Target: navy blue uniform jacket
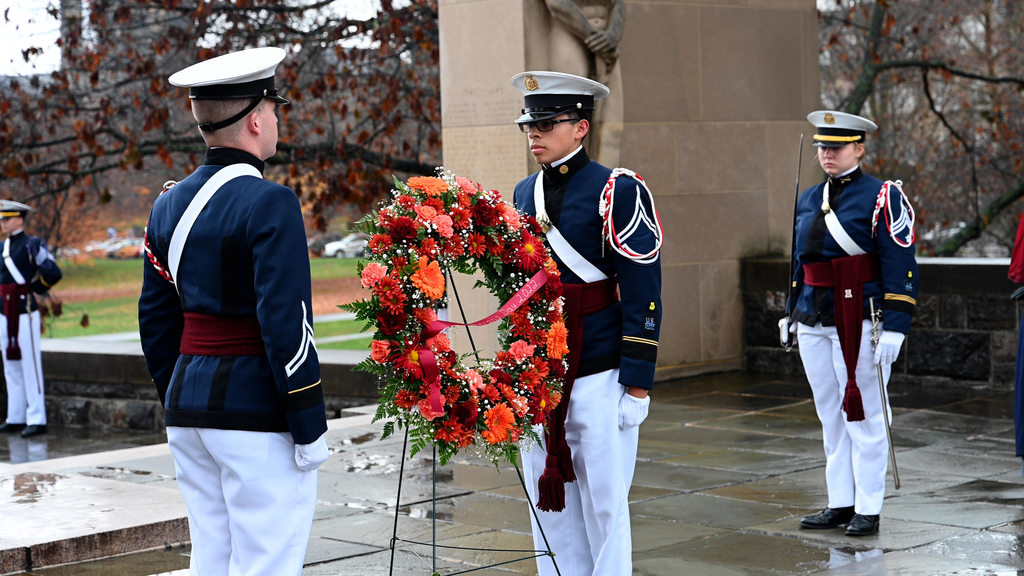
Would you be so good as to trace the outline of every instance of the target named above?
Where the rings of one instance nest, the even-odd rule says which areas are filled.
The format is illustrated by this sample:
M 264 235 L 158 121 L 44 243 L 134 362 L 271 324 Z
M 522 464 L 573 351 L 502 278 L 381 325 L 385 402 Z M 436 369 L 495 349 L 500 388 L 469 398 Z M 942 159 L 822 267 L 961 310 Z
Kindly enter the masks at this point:
M 23 232 L 18 232 L 10 237 L 10 256 L 15 266 L 35 294 L 44 294 L 62 278 L 62 273 L 54 258 L 47 248 L 45 241 L 38 237 L 30 236 Z M 37 309 L 37 302 L 32 294 L 23 296 L 20 304 L 22 313 L 30 312 Z M 0 261 L 0 284 L 13 284 L 17 283 L 14 277 L 7 268 L 4 262 Z M 4 308 L 0 305 L 0 316 Z
M 535 179 L 543 176 L 545 180 L 545 207 L 553 224 L 578 253 L 610 278 L 617 276 L 621 301 L 608 308 L 584 317 L 584 336 L 577 378 L 620 367 L 619 383 L 651 390 L 653 384 L 661 322 L 661 257 L 649 265 L 641 265 L 602 245 L 602 221 L 598 210 L 601 194 L 612 170 L 591 160 L 583 149 L 563 164 L 569 168 L 566 174 L 547 168 L 518 182 L 514 195 L 515 206 L 524 213 L 536 215 L 534 192 Z M 638 182 L 622 175 L 616 181 L 613 218 L 620 232 L 632 219 L 638 194 L 648 215 L 655 214 L 645 195 L 637 191 Z M 641 254 L 650 251 L 655 245 L 654 234 L 643 225 L 626 240 L 629 246 Z M 552 252 L 564 282 L 579 284 L 583 282 Z
M 318 356 L 313 341 L 310 271 L 304 226 L 299 203 L 292 189 L 252 176 L 243 176 L 228 182 L 215 194 L 197 218 L 185 244 L 178 271 L 179 294 L 147 258 L 144 264 L 144 282 L 138 310 L 143 351 L 164 407 L 166 425 L 269 432 L 290 432 L 296 444 L 310 444 L 327 430 Z M 264 163 L 248 153 L 226 147 L 208 150 L 205 164 L 155 200 L 146 231 L 147 246 L 159 263 L 167 269 L 168 248 L 175 226 L 203 184 L 225 165 L 246 162 L 263 171 Z M 179 352 L 184 322 L 183 311 L 225 316 L 257 315 L 266 352 L 257 356 L 214 356 L 184 355 Z
M 863 286 L 865 318 L 869 318 L 870 305 L 867 298 L 874 298 L 875 306 L 883 308 L 883 329 L 908 334 L 916 305 L 918 289 L 918 271 L 914 246 L 902 247 L 894 241 L 886 225 L 884 215 L 880 213 L 876 233 L 872 235 L 872 216 L 883 181 L 865 174 L 858 168 L 847 176 L 832 179 L 830 187 L 834 189 L 830 205 L 848 235 L 868 254 L 877 254 L 880 262 L 881 277 Z M 797 321 L 813 327 L 819 321 L 825 326 L 834 326 L 833 288 L 805 286 L 802 264 L 827 261 L 847 255 L 827 229 L 822 208 L 824 182 L 802 192 L 797 205 L 794 281 L 795 307 L 791 298 L 786 311 Z M 891 194 L 895 221 L 901 221 L 900 193 L 894 187 Z M 898 237 L 906 238 L 908 230 L 896 228 Z

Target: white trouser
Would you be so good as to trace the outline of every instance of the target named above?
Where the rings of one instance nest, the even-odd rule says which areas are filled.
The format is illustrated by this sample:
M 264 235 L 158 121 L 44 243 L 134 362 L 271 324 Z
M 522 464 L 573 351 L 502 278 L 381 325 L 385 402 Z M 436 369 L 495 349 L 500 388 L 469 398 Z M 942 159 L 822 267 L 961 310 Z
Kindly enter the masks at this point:
M 290 434 L 180 427 L 167 427 L 168 442 L 174 458 L 178 485 L 187 507 L 192 550 L 189 576 L 296 576 L 301 574 L 316 504 L 316 471 L 305 472 L 298 469 L 294 460 L 294 444 Z
M 576 379 L 570 398 L 565 428 L 577 481 L 565 486 L 566 509 L 560 512 L 536 511 L 562 576 L 623 576 L 632 574 L 631 539 L 628 498 L 636 461 L 639 427 L 623 431 L 618 428 L 618 403 L 626 388 L 618 383 L 619 369 Z M 544 470 L 546 455 L 543 445 L 533 445 L 523 456 L 523 469 L 531 502 L 538 502 L 538 480 Z M 538 558 L 539 576 L 550 576 L 557 573 L 549 556 Z M 531 515 L 536 550 L 542 550 L 546 548 L 535 518 Z
M 2 348 L 4 374 L 8 399 L 7 422 L 14 424 L 43 425 L 47 424 L 40 346 L 41 332 L 40 315 L 38 311 L 20 314 L 17 339 L 22 355 L 22 360 L 11 360 L 7 358 L 7 350 L 8 332 L 6 318 L 0 315 L 0 348 Z
M 871 338 L 871 323 L 865 319 L 856 369 L 856 379 L 863 403 L 865 421 L 847 422 L 845 413 L 841 409 L 846 387 L 847 373 L 836 328 L 798 324 L 798 338 L 800 355 L 812 390 L 817 413 L 823 427 L 823 441 L 826 458 L 826 479 L 830 508 L 855 507 L 856 514 L 877 515 L 882 509 L 888 460 L 888 447 L 882 401 Z M 886 386 L 890 375 L 890 366 L 883 366 L 883 374 Z

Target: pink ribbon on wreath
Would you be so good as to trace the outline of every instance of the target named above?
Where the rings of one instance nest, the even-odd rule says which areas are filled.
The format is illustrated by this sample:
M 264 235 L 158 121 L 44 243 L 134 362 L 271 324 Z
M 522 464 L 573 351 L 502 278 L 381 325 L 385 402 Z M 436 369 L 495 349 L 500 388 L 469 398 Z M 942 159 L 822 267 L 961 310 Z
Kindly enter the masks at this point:
M 425 343 L 428 339 L 432 338 L 448 327 L 455 326 L 482 326 L 503 319 L 516 310 L 538 291 L 548 280 L 548 273 L 542 267 L 533 277 L 496 312 L 481 320 L 469 323 L 463 323 L 435 320 L 420 334 L 420 341 Z M 429 398 L 431 409 L 435 412 L 442 412 L 442 407 L 440 389 L 440 373 L 434 353 L 427 346 L 421 346 L 417 351 L 419 355 L 419 360 L 424 372 L 424 378 L 429 384 Z

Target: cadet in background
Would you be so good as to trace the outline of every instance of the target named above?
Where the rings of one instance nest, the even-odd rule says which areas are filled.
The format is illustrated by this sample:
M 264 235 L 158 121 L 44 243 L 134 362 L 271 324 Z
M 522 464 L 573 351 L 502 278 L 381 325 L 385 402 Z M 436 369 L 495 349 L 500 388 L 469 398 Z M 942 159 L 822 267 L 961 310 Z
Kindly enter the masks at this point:
M 916 307 L 918 275 L 914 244 L 914 213 L 898 182 L 885 182 L 864 173 L 859 165 L 865 154 L 865 135 L 878 127 L 863 117 L 836 111 L 814 111 L 807 118 L 818 129 L 814 137 L 818 160 L 827 175 L 825 181 L 802 192 L 797 203 L 795 225 L 794 274 L 785 318 L 780 324 L 782 341 L 786 344 L 794 331 L 823 430 L 828 507 L 816 515 L 801 519 L 800 526 L 806 529 L 831 529 L 845 526 L 847 536 L 866 536 L 879 531 L 889 453 L 887 433 L 888 396 L 881 393 L 878 365 L 887 386 L 892 364 L 897 358 Z M 871 301 L 882 311 L 881 333 L 877 345 L 872 343 Z
M 4 318 L 0 323 L 0 341 L 3 347 L 3 364 L 8 403 L 6 422 L 0 426 L 0 433 L 19 433 L 24 438 L 47 432 L 47 421 L 40 344 L 42 328 L 37 295 L 43 295 L 62 278 L 62 272 L 42 239 L 25 233 L 24 228 L 26 217 L 33 209 L 25 204 L 3 199 L 0 203 L 0 228 L 5 236 L 2 252 L 4 264 L 0 269 L 0 293 Z

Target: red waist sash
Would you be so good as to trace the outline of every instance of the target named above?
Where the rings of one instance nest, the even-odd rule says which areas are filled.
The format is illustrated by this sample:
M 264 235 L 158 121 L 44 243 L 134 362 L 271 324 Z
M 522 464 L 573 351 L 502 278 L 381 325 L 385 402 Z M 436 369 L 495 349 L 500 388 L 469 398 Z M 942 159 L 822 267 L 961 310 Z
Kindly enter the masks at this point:
M 879 277 L 881 272 L 878 257 L 874 253 L 833 259 L 829 262 L 810 263 L 803 265 L 805 284 L 816 287 L 833 287 L 834 313 L 836 327 L 847 372 L 847 380 L 843 408 L 846 412 L 848 421 L 861 421 L 865 418 L 859 389 L 856 380 L 856 366 L 862 338 L 861 322 L 863 318 L 863 285 Z
M 573 385 L 579 366 L 584 330 L 584 317 L 609 307 L 618 301 L 616 277 L 587 284 L 563 284 L 565 322 L 568 334 L 569 357 L 561 401 L 549 416 L 546 442 L 547 456 L 544 471 L 539 482 L 538 508 L 547 511 L 562 511 L 565 506 L 564 483 L 575 481 L 576 477 L 572 466 L 571 451 L 565 439 L 565 420 Z
M 19 321 L 21 310 L 21 298 L 32 292 L 29 284 L 4 283 L 0 285 L 0 296 L 3 300 L 3 312 L 7 323 L 8 339 L 6 350 L 6 359 L 11 360 L 18 360 L 22 358 L 20 347 L 18 343 Z
M 223 316 L 193 312 L 184 312 L 185 324 L 180 347 L 181 354 L 211 356 L 240 356 L 261 355 L 267 353 L 257 315 Z

